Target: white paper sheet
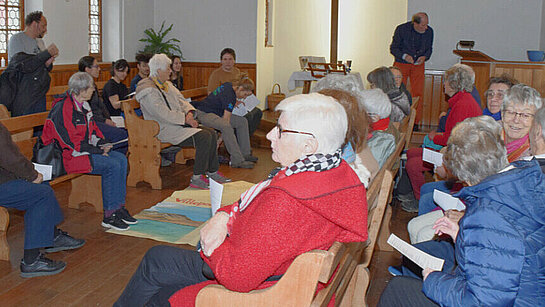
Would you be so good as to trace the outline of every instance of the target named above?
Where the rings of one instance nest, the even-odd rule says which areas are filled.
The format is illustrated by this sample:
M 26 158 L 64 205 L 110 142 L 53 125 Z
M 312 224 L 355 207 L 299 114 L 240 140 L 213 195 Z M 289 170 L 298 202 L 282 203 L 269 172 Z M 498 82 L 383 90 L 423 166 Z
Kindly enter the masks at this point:
M 461 211 L 465 210 L 466 206 L 457 198 L 447 193 L 434 189 L 433 200 L 445 211 L 453 209 L 456 210 Z
M 52 165 L 48 165 L 33 163 L 34 165 L 35 170 L 43 175 L 43 181 L 47 181 L 51 180 L 52 176 Z
M 123 117 L 121 116 L 111 116 L 111 120 L 115 123 L 116 127 L 121 128 L 125 128 L 125 121 Z
M 210 195 L 211 203 L 212 217 L 216 212 L 221 206 L 221 203 L 223 191 L 223 185 L 217 182 L 210 178 L 209 179 Z
M 244 101 L 234 108 L 232 114 L 239 116 L 243 116 L 245 115 L 256 107 L 256 106 L 260 104 L 259 100 L 256 96 L 252 94 L 252 95 L 248 96 Z
M 422 269 L 429 268 L 436 271 L 441 271 L 444 263 L 444 260 L 430 255 L 418 249 L 413 246 L 402 240 L 394 234 L 391 234 L 386 242 L 397 250 L 406 257 L 421 267 Z
M 422 157 L 424 161 L 434 164 L 436 166 L 441 166 L 443 162 L 443 154 L 440 153 L 426 148 L 424 148 L 423 151 L 423 157 Z

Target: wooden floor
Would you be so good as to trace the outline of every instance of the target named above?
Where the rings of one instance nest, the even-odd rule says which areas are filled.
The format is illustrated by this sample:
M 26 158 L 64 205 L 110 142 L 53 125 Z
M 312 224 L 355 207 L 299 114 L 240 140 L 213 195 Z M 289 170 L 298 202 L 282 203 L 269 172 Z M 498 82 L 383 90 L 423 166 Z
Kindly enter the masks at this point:
M 100 225 L 102 214 L 96 213 L 90 205 L 83 205 L 79 210 L 66 208 L 70 189 L 70 183 L 66 183 L 54 188 L 66 220 L 59 227 L 75 237 L 87 239 L 86 245 L 78 250 L 49 254 L 51 258 L 68 262 L 64 272 L 54 276 L 25 279 L 19 276 L 19 264 L 22 257 L 24 234 L 22 212 L 10 210 L 10 227 L 8 231 L 8 239 L 11 249 L 10 262 L 0 260 L 0 306 L 111 306 L 120 294 L 146 251 L 151 247 L 162 243 L 150 240 L 106 233 Z M 173 191 L 187 188 L 192 171 L 192 161 L 187 165 L 174 165 L 160 169 L 165 188 L 161 190 L 152 190 L 146 183 L 127 190 L 127 208 L 134 214 L 159 202 L 170 195 Z M 387 271 L 388 265 L 399 263 L 399 255 L 392 252 L 375 252 L 371 271 L 373 279 L 369 292 L 368 299 L 369 306 L 375 306 L 381 293 L 390 277 Z M 256 182 L 263 179 L 273 167 L 278 166 L 270 159 L 270 149 L 254 149 L 254 154 L 260 158 L 254 170 L 233 169 L 222 164 L 220 171 L 234 180 L 242 180 Z M 394 210 L 392 231 L 404 239 L 408 239 L 406 224 L 413 215 L 404 212 L 396 206 Z M 187 248 L 191 246 L 180 246 Z

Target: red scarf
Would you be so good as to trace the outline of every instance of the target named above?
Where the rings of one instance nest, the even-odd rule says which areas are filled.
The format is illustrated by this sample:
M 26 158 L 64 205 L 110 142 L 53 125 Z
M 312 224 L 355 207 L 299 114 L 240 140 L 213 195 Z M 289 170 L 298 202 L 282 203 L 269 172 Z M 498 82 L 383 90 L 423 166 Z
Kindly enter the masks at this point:
M 373 131 L 378 131 L 376 130 L 382 131 L 387 130 L 388 126 L 389 127 L 390 120 L 389 116 L 388 118 L 380 119 L 380 120 L 376 122 L 371 124 L 371 127 Z
M 529 141 L 529 136 L 528 134 L 523 137 L 506 144 L 507 153 L 508 155 L 508 159 L 509 163 L 519 160 L 524 153 L 527 152 L 530 146 Z M 504 141 L 505 139 L 505 131 L 502 130 L 502 134 Z

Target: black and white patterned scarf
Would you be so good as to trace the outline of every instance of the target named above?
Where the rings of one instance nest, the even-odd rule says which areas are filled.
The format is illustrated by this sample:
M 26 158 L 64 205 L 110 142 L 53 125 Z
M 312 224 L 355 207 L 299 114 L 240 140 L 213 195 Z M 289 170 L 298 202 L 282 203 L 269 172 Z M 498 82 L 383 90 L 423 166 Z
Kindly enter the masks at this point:
M 324 154 L 326 155 L 320 153 L 308 155 L 297 160 L 287 167 L 286 176 L 288 176 L 299 173 L 307 171 L 313 171 L 318 172 L 332 169 L 340 165 L 342 159 L 341 154 L 342 150 L 338 149 L 335 153 L 331 154 Z

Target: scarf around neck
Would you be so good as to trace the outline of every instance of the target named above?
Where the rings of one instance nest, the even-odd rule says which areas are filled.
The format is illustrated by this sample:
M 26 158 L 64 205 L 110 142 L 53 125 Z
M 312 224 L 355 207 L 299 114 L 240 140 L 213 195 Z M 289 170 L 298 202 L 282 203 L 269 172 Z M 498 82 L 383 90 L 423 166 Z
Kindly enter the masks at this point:
M 530 146 L 529 141 L 529 136 L 528 134 L 523 137 L 506 144 L 507 153 L 508 155 L 508 159 L 509 163 L 510 163 L 519 159 L 522 155 L 524 153 L 528 150 Z M 502 131 L 502 135 L 504 140 L 506 139 L 505 132 L 506 131 Z
M 483 111 L 483 115 L 487 115 L 493 117 L 496 121 L 501 120 L 501 111 L 496 113 L 491 113 L 489 109 L 487 108 L 486 107 Z

